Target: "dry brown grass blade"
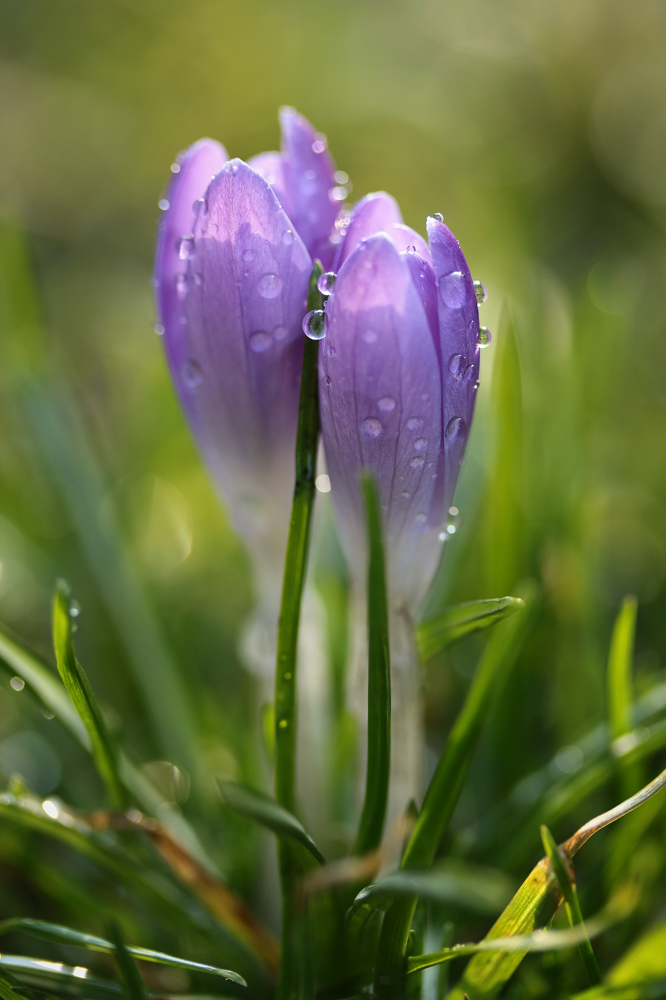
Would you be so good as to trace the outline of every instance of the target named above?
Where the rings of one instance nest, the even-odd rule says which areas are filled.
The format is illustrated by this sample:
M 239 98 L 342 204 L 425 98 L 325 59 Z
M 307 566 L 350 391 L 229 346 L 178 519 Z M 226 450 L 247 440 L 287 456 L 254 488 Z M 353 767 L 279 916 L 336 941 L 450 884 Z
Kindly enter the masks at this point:
M 270 932 L 260 924 L 242 899 L 223 882 L 186 851 L 165 829 L 160 823 L 136 810 L 125 812 L 97 811 L 86 815 L 86 819 L 94 829 L 135 830 L 139 829 L 147 835 L 178 879 L 194 893 L 213 916 L 254 954 L 258 957 L 269 972 L 276 976 L 280 963 L 280 948 Z

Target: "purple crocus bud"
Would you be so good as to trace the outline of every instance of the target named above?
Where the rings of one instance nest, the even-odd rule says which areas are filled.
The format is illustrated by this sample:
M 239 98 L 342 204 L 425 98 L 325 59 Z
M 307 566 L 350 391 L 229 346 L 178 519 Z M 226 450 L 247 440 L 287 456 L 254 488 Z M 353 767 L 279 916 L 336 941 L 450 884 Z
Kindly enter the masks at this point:
M 430 249 L 416 233 L 396 220 L 397 205 L 382 193 L 360 201 L 351 221 L 340 256 L 342 263 L 327 308 L 328 334 L 320 349 L 320 393 L 322 426 L 334 502 L 348 555 L 359 576 L 362 571 L 364 525 L 359 485 L 360 469 L 369 469 L 376 478 L 385 518 L 390 594 L 393 605 L 414 614 L 435 572 L 441 549 L 440 543 L 471 424 L 478 373 L 478 310 L 474 285 L 459 244 L 443 222 L 428 218 Z M 384 230 L 370 236 L 369 229 L 379 222 Z
M 227 161 L 223 149 L 206 139 L 186 152 L 172 181 L 157 253 L 157 296 L 167 355 L 175 386 L 207 465 L 230 507 L 235 524 L 253 554 L 258 588 L 278 595 L 293 486 L 293 462 L 303 341 L 302 324 L 312 259 L 271 186 L 261 175 L 240 160 Z

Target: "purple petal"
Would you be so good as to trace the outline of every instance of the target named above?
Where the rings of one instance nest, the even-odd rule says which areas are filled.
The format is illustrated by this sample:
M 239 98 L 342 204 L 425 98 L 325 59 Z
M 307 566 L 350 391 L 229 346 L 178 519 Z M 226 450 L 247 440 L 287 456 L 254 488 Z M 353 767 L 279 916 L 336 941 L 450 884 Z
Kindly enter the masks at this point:
M 477 300 L 470 271 L 458 242 L 445 224 L 429 216 L 427 226 L 437 287 L 437 303 L 439 322 L 443 380 L 443 425 L 445 445 L 444 486 L 442 505 L 446 510 L 451 503 L 472 420 L 479 375 L 479 355 L 478 338 L 479 324 Z
M 330 197 L 335 185 L 335 166 L 323 139 L 306 119 L 291 108 L 283 108 L 279 114 L 282 132 L 282 147 L 286 185 L 290 193 L 292 210 L 289 214 L 311 256 L 320 258 L 326 270 L 331 266 L 335 252 L 335 245 L 330 242 L 339 208 L 339 204 Z
M 337 272 L 345 261 L 356 248 L 360 242 L 380 232 L 387 232 L 393 225 L 402 223 L 402 216 L 397 202 L 393 197 L 384 192 L 375 192 L 367 195 L 355 204 L 343 242 L 339 245 L 333 269 Z
M 328 334 L 320 348 L 320 395 L 322 426 L 333 496 L 347 553 L 357 573 L 362 573 L 365 531 L 357 476 L 363 467 L 371 470 L 377 481 L 385 519 L 392 598 L 414 607 L 429 583 L 439 558 L 438 526 L 429 525 L 428 514 L 436 488 L 436 473 L 441 440 L 441 405 L 440 370 L 427 318 L 404 256 L 400 254 L 387 236 L 380 233 L 360 245 L 341 267 L 327 310 Z
M 235 160 L 228 162 L 210 184 L 196 222 L 193 243 L 176 316 L 170 318 L 167 335 L 173 377 L 201 449 L 214 476 L 234 511 L 237 526 L 244 535 L 261 532 L 261 524 L 253 525 L 252 520 L 265 518 L 267 506 L 286 510 L 285 531 L 293 482 L 293 461 L 303 340 L 301 326 L 311 265 L 310 257 L 268 183 L 245 163 Z
M 262 176 L 273 189 L 287 215 L 291 218 L 293 214 L 293 206 L 290 192 L 288 189 L 285 175 L 284 160 L 282 154 L 275 152 L 265 152 L 250 158 L 247 162 L 249 166 Z
M 173 174 L 167 193 L 168 207 L 160 223 L 156 255 L 155 276 L 157 308 L 161 324 L 166 332 L 165 344 L 168 356 L 174 339 L 178 335 L 179 293 L 182 289 L 188 261 L 180 257 L 177 249 L 183 237 L 192 236 L 194 230 L 195 214 L 194 203 L 203 196 L 213 176 L 219 172 L 228 158 L 225 149 L 212 139 L 202 139 L 187 150 L 178 160 L 179 171 Z

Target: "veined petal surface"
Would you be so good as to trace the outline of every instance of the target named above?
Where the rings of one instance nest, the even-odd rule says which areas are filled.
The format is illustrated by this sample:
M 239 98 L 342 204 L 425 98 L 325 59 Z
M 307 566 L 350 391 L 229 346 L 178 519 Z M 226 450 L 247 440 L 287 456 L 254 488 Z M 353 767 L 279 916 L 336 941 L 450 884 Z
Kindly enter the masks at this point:
M 347 554 L 357 573 L 361 573 L 365 548 L 363 515 L 358 480 L 361 469 L 369 469 L 376 477 L 386 528 L 391 598 L 413 610 L 428 585 L 439 559 L 440 546 L 437 539 L 440 526 L 431 525 L 429 515 L 436 487 L 437 464 L 441 441 L 441 403 L 440 370 L 430 325 L 404 256 L 382 232 L 359 245 L 342 266 L 327 308 L 328 334 L 320 349 L 320 396 L 322 427 L 333 494 Z

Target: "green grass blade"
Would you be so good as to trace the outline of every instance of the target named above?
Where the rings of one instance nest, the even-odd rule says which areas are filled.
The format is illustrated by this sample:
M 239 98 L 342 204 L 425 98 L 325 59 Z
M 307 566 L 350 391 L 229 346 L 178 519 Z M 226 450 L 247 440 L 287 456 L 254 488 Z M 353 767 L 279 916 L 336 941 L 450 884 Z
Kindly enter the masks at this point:
M 4 1000 L 24 1000 L 20 993 L 16 993 L 16 987 L 20 988 L 20 983 L 10 974 L 7 971 L 0 969 L 0 997 Z
M 471 760 L 490 702 L 491 696 L 497 685 L 508 673 L 517 659 L 528 617 L 524 612 L 506 620 L 495 629 L 489 641 L 461 710 L 452 729 L 427 791 L 421 811 L 413 829 L 402 858 L 401 868 L 425 869 L 431 865 L 440 842 L 458 801 Z M 396 903 L 387 913 L 382 929 L 378 951 L 376 989 L 380 995 L 394 996 L 403 974 L 403 958 L 417 898 L 413 897 Z M 531 603 L 532 591 L 525 593 L 526 608 Z
M 312 518 L 315 495 L 315 477 L 320 424 L 318 397 L 318 342 L 305 337 L 302 365 L 295 458 L 295 485 L 283 579 L 282 595 L 278 628 L 275 686 L 275 797 L 278 803 L 290 813 L 295 812 L 297 671 L 297 651 L 302 595 L 307 568 Z M 278 989 L 278 1000 L 290 1000 L 294 994 L 300 996 L 307 985 L 301 974 L 305 960 L 300 953 L 302 942 L 308 938 L 295 934 L 299 867 L 289 843 L 281 839 L 278 846 L 282 894 L 283 918 L 282 959 Z M 317 260 L 310 276 L 307 311 L 323 307 L 323 300 L 316 283 L 323 270 Z
M 119 927 L 115 923 L 111 923 L 108 928 L 108 932 L 113 944 L 113 948 L 124 986 L 125 1000 L 148 1000 L 147 993 L 135 961 L 124 943 Z
M 476 631 L 490 627 L 517 612 L 523 605 L 522 598 L 508 597 L 477 601 L 451 606 L 440 614 L 419 623 L 416 632 L 417 643 L 422 660 L 427 661 L 446 648 L 464 637 Z
M 401 870 L 390 874 L 359 892 L 349 912 L 349 918 L 364 904 L 379 909 L 386 909 L 396 898 L 417 896 L 430 901 L 447 903 L 471 912 L 492 916 L 499 914 L 511 899 L 515 888 L 514 880 L 496 869 L 454 861 L 446 860 L 426 872 Z
M 318 847 L 297 818 L 273 799 L 255 790 L 231 781 L 219 781 L 218 785 L 223 802 L 236 812 L 266 827 L 282 838 L 287 838 L 301 845 L 323 866 L 326 862 Z
M 361 483 L 365 508 L 369 556 L 367 582 L 368 648 L 368 717 L 366 786 L 364 802 L 354 850 L 355 854 L 362 855 L 376 849 L 381 842 L 385 820 L 389 788 L 391 745 L 391 691 L 389 635 L 385 564 L 380 510 L 376 487 L 370 475 L 364 475 Z
M 558 880 L 565 901 L 568 918 L 571 926 L 584 925 L 577 894 L 567 866 L 552 835 L 546 826 L 541 825 L 541 838 L 549 860 Z M 601 981 L 601 973 L 589 938 L 585 935 L 578 948 L 591 985 L 598 985 Z
M 88 733 L 97 770 L 105 784 L 111 804 L 116 807 L 121 807 L 125 799 L 124 791 L 118 772 L 117 752 L 114 741 L 109 731 L 98 703 L 86 674 L 76 658 L 73 643 L 70 610 L 71 596 L 70 587 L 61 579 L 57 583 L 53 601 L 53 640 L 57 666 L 67 692 Z
M 96 936 L 83 933 L 67 927 L 29 918 L 13 918 L 0 922 L 0 936 L 13 932 L 21 932 L 35 938 L 69 946 L 76 946 L 104 953 L 114 953 L 115 947 L 113 943 Z M 140 960 L 196 972 L 205 972 L 231 981 L 243 986 L 247 985 L 243 977 L 232 971 L 143 948 L 126 946 L 129 953 Z
M 609 725 L 612 739 L 617 739 L 632 729 L 632 671 L 633 649 L 636 623 L 637 601 L 634 596 L 627 596 L 624 600 L 614 626 L 611 642 L 607 672 Z

